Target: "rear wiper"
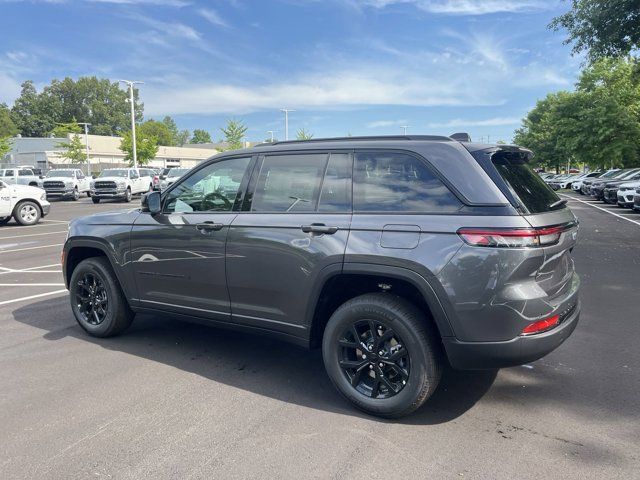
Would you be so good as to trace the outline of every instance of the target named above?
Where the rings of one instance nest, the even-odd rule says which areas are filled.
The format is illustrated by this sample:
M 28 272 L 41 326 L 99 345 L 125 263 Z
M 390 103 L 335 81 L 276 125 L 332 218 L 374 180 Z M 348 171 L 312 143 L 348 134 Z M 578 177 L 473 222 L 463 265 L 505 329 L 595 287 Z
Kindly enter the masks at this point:
M 558 207 L 560 207 L 566 204 L 567 202 L 567 200 L 565 199 L 561 199 L 549 205 L 550 210 L 551 209 L 554 209 Z

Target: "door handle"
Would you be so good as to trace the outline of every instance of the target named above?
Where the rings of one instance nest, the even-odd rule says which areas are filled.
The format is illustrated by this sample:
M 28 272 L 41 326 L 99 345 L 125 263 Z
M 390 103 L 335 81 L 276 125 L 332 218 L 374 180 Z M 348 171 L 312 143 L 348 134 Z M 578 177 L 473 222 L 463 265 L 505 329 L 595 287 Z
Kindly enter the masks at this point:
M 301 228 L 302 232 L 306 233 L 319 234 L 317 235 L 326 234 L 330 234 L 328 235 L 334 234 L 340 229 L 335 226 L 328 226 L 324 224 L 315 223 L 308 225 L 302 225 Z
M 196 225 L 196 229 L 202 233 L 206 232 L 217 231 L 221 230 L 224 226 L 224 224 L 220 223 L 216 223 L 208 221 L 209 222 L 205 222 L 197 224 Z

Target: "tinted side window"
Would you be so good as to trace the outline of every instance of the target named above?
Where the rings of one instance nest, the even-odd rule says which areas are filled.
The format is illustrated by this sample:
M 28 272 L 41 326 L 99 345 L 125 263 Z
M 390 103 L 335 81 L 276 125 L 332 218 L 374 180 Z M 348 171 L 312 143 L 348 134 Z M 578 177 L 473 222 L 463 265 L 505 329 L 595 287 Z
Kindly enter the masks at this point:
M 19 170 L 19 176 L 31 176 L 33 175 L 32 171 L 28 170 Z
M 352 166 L 351 155 L 344 153 L 332 153 L 329 160 L 322 185 L 319 203 L 318 211 L 323 212 L 351 212 L 352 174 Z
M 232 211 L 242 181 L 250 161 L 248 158 L 237 158 L 219 161 L 201 169 L 175 186 L 165 197 L 165 213 L 179 212 L 183 213 L 196 212 L 227 212 Z
M 328 155 L 324 154 L 279 155 L 269 156 L 264 158 L 258 177 L 251 206 L 251 211 L 258 212 L 304 212 L 315 211 L 317 206 L 323 174 L 327 165 Z
M 354 198 L 354 211 L 413 212 L 427 213 L 454 212 L 462 206 L 460 202 L 420 159 L 408 154 L 393 152 L 367 152 L 357 153 L 355 159 L 353 192 Z

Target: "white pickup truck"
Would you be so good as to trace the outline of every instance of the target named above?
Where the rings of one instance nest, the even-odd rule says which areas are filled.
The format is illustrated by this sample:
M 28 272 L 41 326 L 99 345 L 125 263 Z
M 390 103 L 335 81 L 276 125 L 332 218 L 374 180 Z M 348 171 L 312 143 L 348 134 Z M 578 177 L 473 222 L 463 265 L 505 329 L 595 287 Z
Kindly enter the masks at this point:
M 68 197 L 75 201 L 79 199 L 81 194 L 85 193 L 90 197 L 90 185 L 91 179 L 85 175 L 80 169 L 56 169 L 48 172 L 45 177 L 42 185 L 47 194 L 47 198 L 63 198 Z
M 37 224 L 40 219 L 48 214 L 50 210 L 50 205 L 46 198 L 46 194 L 44 190 L 37 187 L 25 185 L 9 185 L 0 179 L 0 225 L 7 224 L 13 216 L 17 223 L 27 226 Z
M 118 169 L 107 169 L 102 171 L 100 175 L 95 180 L 91 181 L 90 190 L 93 203 L 98 203 L 103 199 L 115 199 L 130 202 L 133 195 L 145 193 L 153 189 L 153 178 L 147 174 L 148 170 L 144 169 L 143 176 L 139 169 L 131 168 L 120 168 Z
M 27 185 L 36 187 L 39 186 L 41 180 L 39 175 L 33 172 L 33 170 L 22 167 L 15 167 L 17 168 L 0 169 L 0 180 L 1 180 L 8 184 L 12 184 Z

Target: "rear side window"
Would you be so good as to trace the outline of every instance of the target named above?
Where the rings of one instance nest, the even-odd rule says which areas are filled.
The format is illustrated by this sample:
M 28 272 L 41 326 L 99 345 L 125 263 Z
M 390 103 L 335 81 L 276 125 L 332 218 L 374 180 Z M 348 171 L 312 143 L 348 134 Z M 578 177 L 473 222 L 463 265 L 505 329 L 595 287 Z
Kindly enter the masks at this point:
M 418 158 L 408 154 L 396 152 L 365 152 L 356 154 L 354 172 L 353 196 L 354 211 L 362 211 L 434 213 L 453 212 L 461 208 L 461 203 L 423 161 Z
M 32 171 L 28 170 L 19 170 L 19 176 L 31 176 L 33 175 Z
M 521 205 L 530 213 L 540 213 L 552 210 L 551 206 L 560 200 L 553 190 L 532 170 L 525 159 L 520 155 L 507 152 L 496 152 L 491 159 L 494 166 L 512 193 L 518 200 Z
M 294 154 L 292 155 L 282 155 L 266 156 L 262 162 L 251 206 L 251 212 L 306 212 L 315 211 L 318 203 L 322 180 L 327 164 L 328 154 Z
M 318 209 L 319 212 L 329 213 L 334 212 L 351 212 L 352 172 L 352 165 L 351 156 L 346 153 L 332 153 L 328 162 L 322 186 Z

